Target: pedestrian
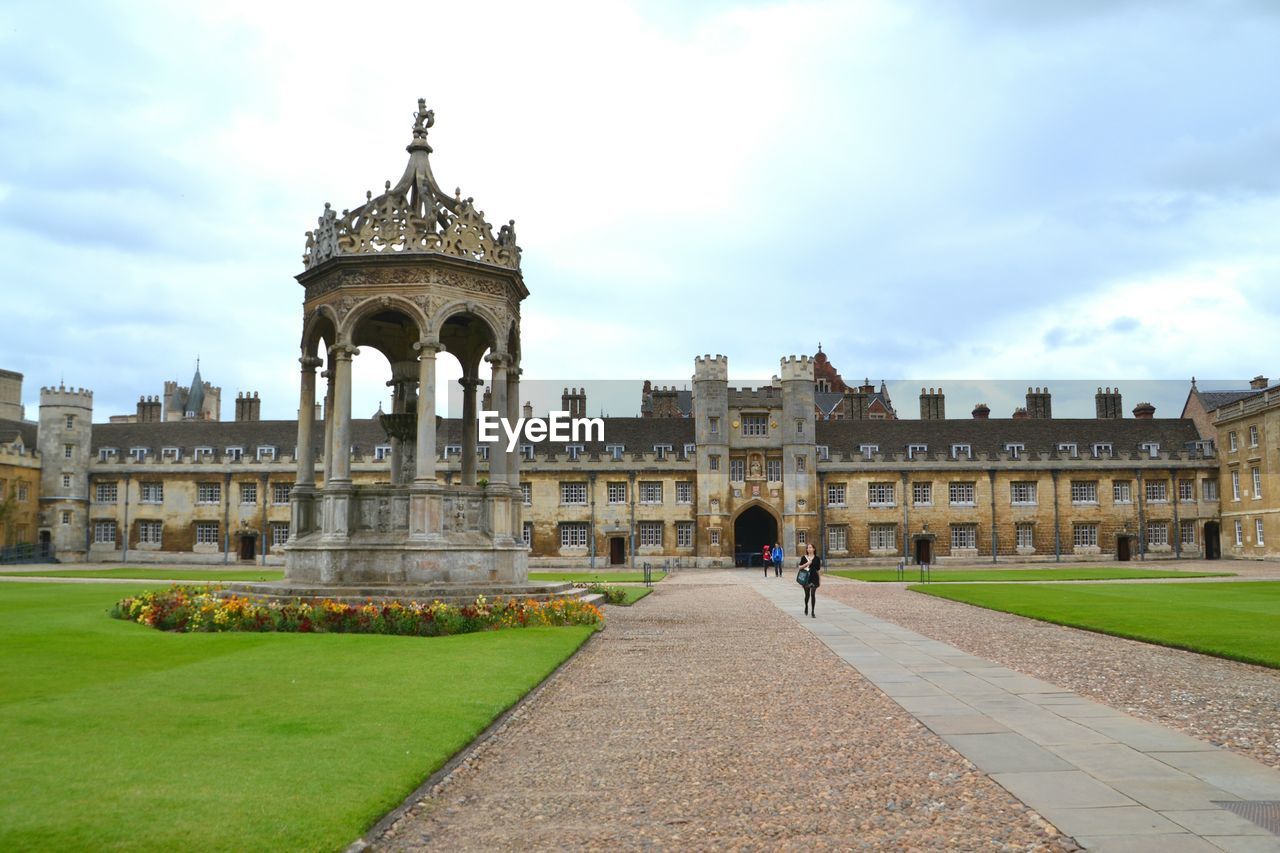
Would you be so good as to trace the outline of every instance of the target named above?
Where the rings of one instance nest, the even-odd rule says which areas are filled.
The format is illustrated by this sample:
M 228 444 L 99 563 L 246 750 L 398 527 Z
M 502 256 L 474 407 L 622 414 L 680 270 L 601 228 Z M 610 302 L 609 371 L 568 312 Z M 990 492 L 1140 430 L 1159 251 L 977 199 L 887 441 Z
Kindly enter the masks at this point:
M 812 542 L 806 546 L 804 557 L 800 560 L 799 569 L 808 571 L 807 581 L 803 584 L 805 596 L 805 613 L 816 619 L 816 591 L 820 583 L 821 561 Z
M 769 576 L 769 569 L 772 563 L 771 548 L 769 544 L 763 545 L 762 558 L 764 576 L 767 580 Z
M 780 544 L 775 544 L 772 551 L 772 555 L 776 578 L 782 576 L 782 567 L 784 559 L 784 551 Z

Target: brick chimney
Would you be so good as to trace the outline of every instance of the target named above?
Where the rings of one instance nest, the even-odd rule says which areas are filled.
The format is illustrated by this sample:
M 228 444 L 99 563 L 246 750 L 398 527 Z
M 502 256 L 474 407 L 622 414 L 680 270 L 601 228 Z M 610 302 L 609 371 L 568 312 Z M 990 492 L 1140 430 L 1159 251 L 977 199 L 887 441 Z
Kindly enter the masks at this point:
M 927 390 L 922 387 L 920 397 L 920 420 L 945 420 L 945 401 L 942 387 L 935 389 L 931 388 Z
M 522 409 L 522 416 L 527 420 L 533 418 L 533 408 L 531 402 L 524 402 Z
M 1011 415 L 1012 419 L 1029 419 L 1031 416 L 1026 408 L 1020 407 L 1016 407 Z
M 1034 388 L 1029 387 L 1026 396 L 1026 408 L 1028 417 L 1034 419 L 1052 419 L 1051 398 L 1047 385 L 1042 390 L 1039 386 Z
M 162 421 L 162 405 L 157 396 L 140 396 L 137 406 L 136 413 L 136 421 L 140 423 L 156 423 Z
M 1250 388 L 1254 390 L 1265 390 L 1269 385 L 1269 381 L 1267 377 L 1260 375 L 1253 378 L 1250 382 Z
M 973 419 L 987 420 L 990 416 L 990 409 L 988 405 L 984 403 L 978 403 L 972 411 L 972 415 Z
M 1120 390 L 1117 386 L 1114 390 L 1108 386 L 1105 390 L 1099 387 L 1095 396 L 1096 412 L 1097 419 L 1122 419 L 1122 406 Z
M 251 394 L 244 392 L 239 392 L 235 401 L 235 418 L 236 422 L 247 421 L 260 421 L 260 400 L 256 391 Z
M 562 394 L 562 410 L 567 411 L 571 418 L 580 418 L 585 417 L 586 403 L 585 389 L 573 388 L 566 388 Z
M 1137 419 L 1154 419 L 1155 407 L 1148 402 L 1140 402 L 1133 410 L 1133 416 Z

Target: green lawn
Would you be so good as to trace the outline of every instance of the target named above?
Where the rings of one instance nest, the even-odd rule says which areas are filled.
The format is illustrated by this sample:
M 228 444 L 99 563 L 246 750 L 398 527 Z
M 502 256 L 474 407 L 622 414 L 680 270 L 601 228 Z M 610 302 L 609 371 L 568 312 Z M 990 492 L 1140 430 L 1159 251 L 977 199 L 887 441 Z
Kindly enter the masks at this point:
M 588 627 L 515 629 L 432 639 L 331 634 L 172 634 L 107 617 L 111 603 L 144 587 L 10 583 L 0 587 L 0 850 L 61 849 L 339 850 L 351 842 L 579 647 L 592 633 Z
M 530 571 L 529 579 L 535 581 L 564 581 L 580 583 L 591 583 L 595 582 L 608 583 L 644 582 L 643 571 L 557 572 L 536 572 Z M 651 579 L 655 582 L 662 580 L 665 576 L 664 571 L 652 570 Z
M 281 569 L 243 569 L 221 570 L 133 568 L 120 568 L 88 570 L 81 571 L 52 569 L 44 571 L 2 571 L 0 575 L 18 577 L 100 578 L 123 578 L 147 580 L 264 581 L 281 580 L 285 574 Z
M 909 590 L 1065 625 L 1195 651 L 1226 658 L 1280 668 L 1280 582 L 1227 582 L 1204 584 L 962 585 L 912 585 Z
M 619 587 L 625 592 L 627 597 L 625 601 L 617 606 L 630 606 L 653 591 L 653 587 L 635 586 Z
M 992 570 L 956 569 L 931 569 L 930 576 L 932 582 L 1044 581 L 1051 580 L 1122 580 L 1146 578 L 1182 578 L 1234 576 L 1234 573 L 1183 572 L 1174 570 L 1102 568 L 1072 568 L 1061 568 Z M 899 580 L 896 569 L 872 569 L 868 570 L 830 570 L 827 574 L 857 580 L 873 582 L 891 582 Z M 908 567 L 904 574 L 904 580 L 918 582 L 920 578 L 919 567 Z

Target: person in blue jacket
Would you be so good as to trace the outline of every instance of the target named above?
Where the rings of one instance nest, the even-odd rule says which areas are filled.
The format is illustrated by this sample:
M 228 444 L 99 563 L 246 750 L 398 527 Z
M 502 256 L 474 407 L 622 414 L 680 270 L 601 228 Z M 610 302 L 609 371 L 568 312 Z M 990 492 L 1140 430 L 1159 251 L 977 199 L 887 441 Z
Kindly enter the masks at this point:
M 771 553 L 776 577 L 781 577 L 784 558 L 784 552 L 781 544 L 775 544 L 772 549 Z

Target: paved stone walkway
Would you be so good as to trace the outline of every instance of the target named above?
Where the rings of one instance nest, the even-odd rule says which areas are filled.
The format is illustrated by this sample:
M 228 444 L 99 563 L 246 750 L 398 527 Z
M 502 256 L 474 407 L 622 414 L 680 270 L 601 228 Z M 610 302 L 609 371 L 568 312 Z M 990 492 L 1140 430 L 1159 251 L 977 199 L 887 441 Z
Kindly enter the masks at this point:
M 859 611 L 825 597 L 816 620 L 802 615 L 802 596 L 793 584 L 754 580 L 752 585 L 826 644 L 835 653 L 992 778 L 1086 847 L 1115 851 L 1280 850 L 1280 838 L 1218 806 L 1217 802 L 1237 800 L 1280 800 L 1280 772 L 1175 731 L 1136 718 Z

